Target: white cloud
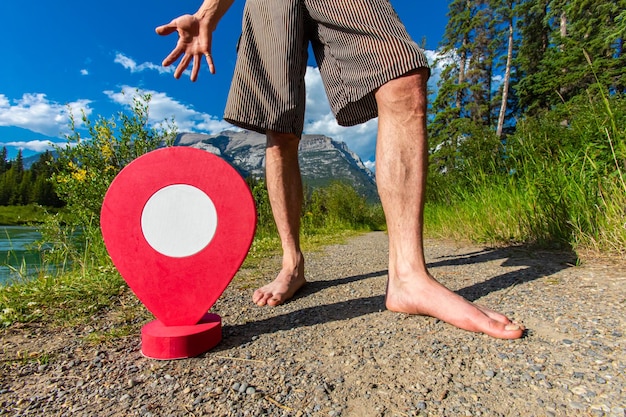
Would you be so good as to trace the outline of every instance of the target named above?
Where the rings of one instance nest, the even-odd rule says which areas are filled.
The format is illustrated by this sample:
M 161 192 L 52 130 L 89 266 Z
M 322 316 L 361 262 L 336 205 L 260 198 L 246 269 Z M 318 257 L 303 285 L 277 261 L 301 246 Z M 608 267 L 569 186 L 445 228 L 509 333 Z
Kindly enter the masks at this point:
M 65 104 L 49 101 L 44 93 L 26 93 L 19 99 L 10 101 L 5 95 L 0 94 L 0 126 L 13 126 L 27 129 L 50 136 L 58 136 L 69 132 L 69 120 L 70 112 L 76 116 L 76 125 L 80 126 L 82 122 L 80 116 L 83 110 L 87 116 L 91 114 L 92 110 L 90 106 L 91 101 L 86 99 L 81 99 Z
M 440 50 L 436 51 L 428 50 L 424 52 L 431 66 L 431 77 L 428 84 L 430 89 L 433 93 L 432 98 L 434 98 L 438 89 L 437 86 L 440 80 L 442 71 L 450 65 L 458 65 L 460 61 L 460 57 L 457 53 L 456 48 L 444 54 Z M 495 92 L 499 90 L 503 81 L 503 74 L 495 74 L 492 78 L 492 91 Z M 466 64 L 466 71 L 469 67 L 469 60 Z
M 448 66 L 452 64 L 457 63 L 459 58 L 455 50 L 444 54 L 440 51 L 426 50 L 425 54 L 431 67 L 431 76 L 428 82 L 428 87 L 433 93 L 433 97 L 436 96 L 437 86 L 440 80 L 442 71 Z
M 147 70 L 151 70 L 159 72 L 161 74 L 170 74 L 174 72 L 175 68 L 174 66 L 164 67 L 160 65 L 148 62 L 145 62 L 141 64 L 137 64 L 136 61 L 131 58 L 126 56 L 123 54 L 118 52 L 115 57 L 114 62 L 121 65 L 132 73 L 142 72 Z
M 343 127 L 338 124 L 330 108 L 326 95 L 318 68 L 308 67 L 305 77 L 306 89 L 306 107 L 304 132 L 308 134 L 321 134 L 346 143 L 350 149 L 356 153 L 364 160 L 369 160 L 374 158 L 377 127 L 377 119 L 373 119 L 363 124 L 350 127 Z
M 504 83 L 504 75 L 497 74 L 492 77 L 492 92 L 494 93 L 498 92 L 501 88 L 503 83 Z
M 0 145 L 9 147 L 13 147 L 24 150 L 29 150 L 34 152 L 39 153 L 43 152 L 47 150 L 51 150 L 54 148 L 52 142 L 47 140 L 32 140 L 30 141 L 20 141 L 4 142 L 0 142 Z
M 145 94 L 150 94 L 151 98 L 149 105 L 149 122 L 154 125 L 159 125 L 167 119 L 174 119 L 175 124 L 180 132 L 201 132 L 211 134 L 215 134 L 227 129 L 233 129 L 232 125 L 217 117 L 197 111 L 190 106 L 180 102 L 170 97 L 166 93 L 149 90 L 143 90 L 128 86 L 123 86 L 121 92 L 103 91 L 111 100 L 126 107 L 131 108 L 133 97 Z
M 375 172 L 376 168 L 376 166 L 375 161 L 367 160 L 369 161 L 364 161 L 364 164 L 370 171 Z
M 81 75 L 85 76 L 88 75 L 89 75 L 89 71 L 86 69 L 81 69 L 80 71 Z

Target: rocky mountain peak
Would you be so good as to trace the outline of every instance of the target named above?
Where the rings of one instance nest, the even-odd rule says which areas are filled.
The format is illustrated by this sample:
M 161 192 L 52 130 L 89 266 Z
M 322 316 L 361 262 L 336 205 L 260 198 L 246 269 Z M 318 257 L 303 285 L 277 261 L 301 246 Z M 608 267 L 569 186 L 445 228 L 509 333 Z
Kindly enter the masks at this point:
M 343 143 L 323 135 L 303 135 L 300 145 L 299 155 L 303 181 L 309 186 L 313 188 L 329 185 L 332 181 L 342 181 L 350 184 L 370 201 L 378 201 L 374 175 L 363 163 L 360 158 Z M 183 133 L 178 135 L 175 141 L 174 146 L 188 146 L 205 150 L 221 157 L 230 163 L 245 177 L 252 175 L 258 178 L 263 178 L 265 174 L 265 135 L 250 131 L 225 131 L 218 134 L 210 135 L 191 133 Z

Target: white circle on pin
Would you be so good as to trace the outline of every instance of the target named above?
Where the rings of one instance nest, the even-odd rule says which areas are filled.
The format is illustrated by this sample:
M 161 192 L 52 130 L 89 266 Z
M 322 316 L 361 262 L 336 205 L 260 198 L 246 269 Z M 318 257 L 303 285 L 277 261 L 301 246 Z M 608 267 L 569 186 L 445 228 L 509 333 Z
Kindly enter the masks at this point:
M 218 219 L 215 205 L 206 193 L 196 187 L 185 184 L 175 184 L 164 187 L 152 195 L 146 203 L 143 209 L 141 219 L 141 226 L 144 237 L 150 246 L 158 252 L 166 256 L 180 258 L 194 255 L 203 250 L 212 240 L 216 232 Z

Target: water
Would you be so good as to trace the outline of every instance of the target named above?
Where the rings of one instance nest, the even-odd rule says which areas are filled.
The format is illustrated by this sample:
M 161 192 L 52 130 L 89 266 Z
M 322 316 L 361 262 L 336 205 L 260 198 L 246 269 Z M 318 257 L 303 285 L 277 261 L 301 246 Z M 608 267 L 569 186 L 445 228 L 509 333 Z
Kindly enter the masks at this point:
M 39 251 L 33 250 L 28 247 L 40 239 L 41 235 L 37 228 L 33 227 L 19 226 L 0 226 L 0 284 L 5 283 L 11 279 L 19 276 L 15 271 L 25 272 L 27 276 L 35 273 L 41 269 L 41 257 Z

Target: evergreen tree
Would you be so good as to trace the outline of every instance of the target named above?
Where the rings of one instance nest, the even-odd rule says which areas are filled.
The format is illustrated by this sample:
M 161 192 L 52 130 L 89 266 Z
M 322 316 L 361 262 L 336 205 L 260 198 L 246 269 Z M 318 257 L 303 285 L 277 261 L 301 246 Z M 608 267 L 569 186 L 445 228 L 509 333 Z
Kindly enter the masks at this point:
M 52 179 L 53 174 L 55 171 L 56 162 L 53 155 L 50 151 L 45 151 L 31 167 L 30 170 L 33 174 L 32 181 L 30 201 L 48 207 L 59 207 L 63 206 L 62 200 L 57 196 Z
M 15 159 L 12 163 L 11 165 L 11 169 L 15 169 L 14 170 L 17 176 L 19 182 L 21 181 L 21 177 L 24 172 L 24 168 L 23 153 L 21 149 L 19 149 L 17 155 Z
M 14 161 L 12 161 L 9 171 L 11 174 L 10 179 L 12 184 L 12 191 L 9 204 L 12 205 L 19 205 L 24 204 L 23 199 L 23 188 L 22 180 L 24 175 L 24 171 L 23 156 L 22 151 L 20 148 Z
M 4 206 L 9 205 L 15 184 L 12 180 L 12 173 L 10 176 L 8 171 L 0 175 L 0 205 Z
M 437 173 L 454 171 L 456 162 L 456 154 L 460 132 L 460 120 L 467 116 L 467 97 L 469 97 L 469 85 L 466 81 L 466 71 L 470 54 L 472 15 L 475 11 L 470 0 L 451 0 L 449 7 L 448 20 L 440 49 L 440 56 L 435 65 L 445 64 L 438 86 L 438 92 L 432 106 L 434 117 L 429 125 L 431 153 L 431 170 Z
M 597 1 L 585 0 L 533 0 L 524 2 L 524 12 L 520 15 L 522 44 L 517 62 L 521 77 L 516 87 L 522 108 L 530 114 L 549 109 L 558 104 L 585 95 L 587 90 L 597 83 L 596 75 L 602 87 L 619 94 L 626 91 L 626 81 L 624 74 L 626 62 L 622 52 L 624 35 L 626 34 L 626 0 L 601 0 Z M 587 57 L 592 63 L 591 67 Z
M 7 170 L 9 166 L 9 163 L 7 159 L 8 155 L 7 149 L 6 147 L 2 147 L 0 151 L 0 175 L 4 174 Z
M 624 67 L 626 63 L 622 52 L 624 23 L 618 20 L 626 8 L 626 0 L 610 1 L 573 0 L 567 3 L 566 12 L 568 16 L 568 33 L 566 45 L 569 50 L 574 74 L 571 81 L 578 83 L 572 89 L 575 94 L 580 94 L 581 90 L 596 82 L 595 76 L 591 73 L 587 60 L 584 56 L 585 52 L 589 56 L 593 64 L 593 69 L 601 84 L 616 92 L 625 93 Z
M 32 178 L 33 176 L 31 170 L 27 170 L 22 173 L 20 181 L 18 187 L 16 195 L 16 202 L 13 204 L 22 205 L 26 205 L 32 203 L 32 187 L 33 183 Z
M 463 154 L 461 150 L 473 148 L 479 144 L 460 146 L 464 142 L 472 140 L 480 141 L 485 138 L 472 136 L 472 132 L 483 131 L 484 127 L 490 128 L 494 119 L 492 82 L 498 48 L 497 36 L 499 28 L 494 9 L 494 2 L 487 0 L 472 1 L 464 0 L 455 0 L 450 3 L 450 19 L 446 28 L 441 49 L 441 62 L 446 62 L 447 66 L 442 73 L 437 96 L 433 103 L 434 116 L 429 127 L 431 134 L 431 168 L 432 172 L 452 174 L 468 161 L 468 155 Z
M 22 205 L 35 203 L 43 206 L 52 207 L 61 207 L 65 204 L 57 195 L 51 179 L 55 170 L 56 162 L 51 152 L 47 151 L 40 155 L 38 161 L 34 162 L 28 171 L 24 167 L 24 163 L 21 151 L 19 151 L 15 160 L 4 162 L 7 168 L 4 173 L 0 173 L 0 205 Z
M 550 101 L 547 84 L 543 79 L 555 76 L 544 70 L 545 59 L 550 43 L 550 36 L 551 30 L 548 19 L 549 0 L 523 0 L 517 8 L 518 26 L 521 41 L 518 53 L 514 63 L 517 81 L 514 87 L 518 100 L 518 110 L 520 114 L 527 111 L 533 113 L 541 109 L 547 108 Z
M 496 22 L 494 18 L 494 11 L 487 0 L 479 0 L 472 3 L 474 10 L 471 21 L 472 38 L 469 62 L 467 72 L 467 81 L 469 85 L 470 97 L 466 104 L 469 118 L 477 125 L 491 126 L 492 117 L 491 109 L 492 93 L 492 87 L 494 60 L 497 44 L 494 40 L 496 28 Z

